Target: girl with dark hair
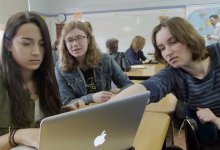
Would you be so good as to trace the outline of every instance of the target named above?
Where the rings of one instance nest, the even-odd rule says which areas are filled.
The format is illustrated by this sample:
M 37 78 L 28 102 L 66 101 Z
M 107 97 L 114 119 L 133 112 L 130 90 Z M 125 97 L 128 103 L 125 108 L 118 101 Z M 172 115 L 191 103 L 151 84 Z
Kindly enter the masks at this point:
M 39 123 L 43 118 L 60 113 L 61 109 L 60 97 L 54 71 L 51 46 L 49 32 L 46 24 L 42 17 L 32 12 L 19 12 L 10 17 L 7 23 L 3 37 L 2 48 L 2 63 L 0 67 L 0 150 L 7 150 L 18 145 L 25 145 L 37 148 L 39 147 L 39 127 Z

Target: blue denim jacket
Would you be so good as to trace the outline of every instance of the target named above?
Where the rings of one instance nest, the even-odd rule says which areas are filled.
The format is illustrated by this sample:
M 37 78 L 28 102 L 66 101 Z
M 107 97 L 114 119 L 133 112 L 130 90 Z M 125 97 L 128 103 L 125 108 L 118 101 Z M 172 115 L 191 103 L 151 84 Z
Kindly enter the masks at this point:
M 61 94 L 62 102 L 65 105 L 76 101 L 80 99 L 85 101 L 84 102 L 87 104 L 91 102 L 92 102 L 92 93 L 88 94 L 87 93 L 86 83 L 83 75 L 78 66 L 74 71 L 70 72 L 65 72 L 61 71 L 57 62 L 56 66 L 55 71 L 60 93 Z M 97 91 L 110 91 L 111 87 L 111 81 L 113 81 L 116 86 L 121 89 L 123 89 L 133 84 L 129 79 L 128 77 L 122 70 L 114 60 L 112 57 L 107 54 L 102 54 L 102 56 L 101 60 L 98 65 L 98 68 L 97 68 L 93 70 L 94 74 L 95 82 L 97 89 Z

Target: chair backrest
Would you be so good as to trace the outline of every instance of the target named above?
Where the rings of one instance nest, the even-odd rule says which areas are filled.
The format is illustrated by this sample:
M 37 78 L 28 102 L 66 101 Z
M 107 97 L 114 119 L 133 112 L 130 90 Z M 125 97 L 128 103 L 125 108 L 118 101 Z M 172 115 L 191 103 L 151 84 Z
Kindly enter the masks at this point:
M 201 146 L 197 138 L 196 132 L 198 127 L 197 128 L 197 124 L 195 120 L 190 118 L 186 116 L 185 120 L 184 118 L 185 134 L 186 144 L 187 150 L 200 150 L 201 148 Z M 191 143 L 192 141 L 193 145 L 189 143 Z
M 124 71 L 130 71 L 131 70 L 131 66 L 128 61 L 128 60 L 125 55 L 124 52 L 118 52 L 118 55 L 114 58 L 117 63 L 122 69 Z

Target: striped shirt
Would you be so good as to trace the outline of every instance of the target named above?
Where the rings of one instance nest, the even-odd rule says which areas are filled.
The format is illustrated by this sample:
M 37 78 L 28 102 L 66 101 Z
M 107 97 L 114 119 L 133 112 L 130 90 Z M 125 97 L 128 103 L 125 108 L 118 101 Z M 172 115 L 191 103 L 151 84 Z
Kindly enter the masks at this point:
M 172 93 L 176 96 L 178 100 L 183 100 L 186 106 L 194 110 L 198 107 L 205 108 L 210 108 L 216 116 L 220 117 L 220 43 L 211 45 L 207 46 L 208 51 L 209 50 L 211 61 L 211 68 L 207 75 L 203 79 L 199 79 L 194 77 L 181 69 L 175 68 L 171 66 L 167 66 L 154 76 L 147 80 L 141 83 L 151 92 L 151 102 L 156 102 L 164 97 L 167 93 Z

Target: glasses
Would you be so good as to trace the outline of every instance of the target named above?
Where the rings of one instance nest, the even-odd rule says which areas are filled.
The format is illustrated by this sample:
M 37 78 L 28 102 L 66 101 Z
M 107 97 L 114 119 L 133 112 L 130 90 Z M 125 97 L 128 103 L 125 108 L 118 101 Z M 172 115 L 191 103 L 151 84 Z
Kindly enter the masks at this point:
M 85 36 L 78 36 L 75 38 L 69 38 L 65 39 L 66 44 L 73 44 L 75 40 L 77 43 L 83 43 L 85 38 L 87 37 Z

